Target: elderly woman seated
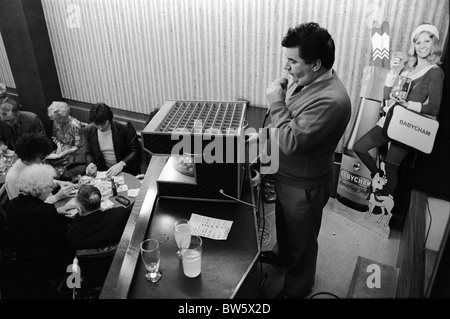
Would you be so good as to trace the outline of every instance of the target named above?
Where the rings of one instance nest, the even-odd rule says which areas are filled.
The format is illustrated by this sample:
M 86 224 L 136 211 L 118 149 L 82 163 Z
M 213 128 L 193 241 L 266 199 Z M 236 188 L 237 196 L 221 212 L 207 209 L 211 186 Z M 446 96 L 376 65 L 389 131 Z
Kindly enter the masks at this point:
M 84 173 L 86 167 L 85 158 L 85 143 L 82 125 L 80 121 L 70 116 L 70 108 L 68 104 L 64 102 L 54 101 L 48 108 L 48 117 L 53 121 L 52 138 L 57 147 L 55 151 L 46 158 L 46 161 L 56 169 L 58 173 L 58 178 L 69 180 L 73 177 Z
M 29 282 L 20 288 L 26 297 L 57 297 L 57 286 L 64 278 L 68 266 L 72 263 L 75 253 L 68 243 L 66 236 L 66 232 L 69 226 L 70 219 L 58 213 L 54 205 L 45 202 L 55 185 L 54 180 L 55 171 L 50 165 L 42 164 L 33 164 L 25 168 L 19 177 L 18 184 L 20 195 L 10 201 L 7 210 L 8 225 L 17 249 L 17 259 L 21 278 L 29 277 Z

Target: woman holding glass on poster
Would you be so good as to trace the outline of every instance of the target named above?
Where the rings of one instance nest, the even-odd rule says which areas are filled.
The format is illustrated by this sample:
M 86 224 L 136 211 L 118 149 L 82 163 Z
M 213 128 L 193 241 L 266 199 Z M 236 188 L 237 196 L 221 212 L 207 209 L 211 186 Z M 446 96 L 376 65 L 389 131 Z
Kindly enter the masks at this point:
M 439 67 L 442 54 L 438 29 L 432 24 L 421 24 L 412 32 L 410 48 L 405 59 L 401 59 L 401 55 L 394 54 L 391 60 L 391 68 L 386 77 L 384 92 L 384 99 L 388 101 L 388 105 L 383 109 L 386 113 L 389 108 L 396 104 L 402 105 L 406 108 L 430 117 L 436 118 L 439 113 L 442 95 L 444 76 L 443 70 Z M 390 139 L 382 133 L 386 116 L 382 116 L 375 127 L 370 130 L 355 143 L 354 150 L 357 155 L 371 172 L 372 181 L 382 178 L 385 182 L 384 187 L 377 194 L 384 196 L 388 196 L 393 199 L 392 195 L 396 188 L 398 181 L 398 168 L 410 150 L 409 148 Z M 368 151 L 372 149 L 386 145 L 390 143 L 388 151 L 384 159 L 384 170 L 378 168 L 377 164 Z M 402 79 L 410 82 L 409 89 L 404 92 L 395 89 L 395 83 Z

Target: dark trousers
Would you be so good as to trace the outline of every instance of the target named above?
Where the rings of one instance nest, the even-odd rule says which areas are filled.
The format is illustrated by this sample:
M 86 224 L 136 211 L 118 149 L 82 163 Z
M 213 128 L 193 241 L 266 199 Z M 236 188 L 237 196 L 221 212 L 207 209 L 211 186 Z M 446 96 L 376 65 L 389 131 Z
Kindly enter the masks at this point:
M 318 250 L 318 237 L 321 225 L 323 209 L 326 205 L 331 193 L 331 182 L 313 189 L 300 189 L 277 181 L 275 185 L 277 196 L 275 216 L 276 218 L 276 231 L 277 243 L 273 250 L 279 257 L 289 265 L 286 272 L 283 289 L 288 294 L 294 296 L 303 296 L 309 293 L 314 285 L 315 279 Z

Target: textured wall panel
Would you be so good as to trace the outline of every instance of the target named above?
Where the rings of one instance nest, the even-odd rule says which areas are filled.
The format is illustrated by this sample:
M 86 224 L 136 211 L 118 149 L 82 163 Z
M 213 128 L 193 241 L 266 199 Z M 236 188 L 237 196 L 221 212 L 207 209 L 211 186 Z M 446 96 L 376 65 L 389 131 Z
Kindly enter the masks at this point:
M 355 109 L 358 105 L 363 68 L 371 63 L 371 31 L 369 27 L 373 20 L 388 21 L 391 27 L 391 50 L 408 50 L 410 32 L 422 21 L 434 23 L 442 33 L 442 38 L 447 39 L 448 21 L 448 0 L 229 0 L 42 0 L 64 98 L 90 103 L 103 101 L 116 108 L 143 113 L 148 113 L 168 99 L 184 99 L 227 100 L 245 97 L 252 105 L 266 107 L 265 90 L 271 81 L 283 74 L 284 53 L 280 44 L 283 36 L 289 27 L 304 22 L 315 21 L 329 30 L 336 42 L 336 61 L 334 67 L 348 89 Z
M 0 35 L 0 82 L 5 84 L 8 87 L 15 88 L 15 84 L 10 67 L 3 41 L 1 34 Z

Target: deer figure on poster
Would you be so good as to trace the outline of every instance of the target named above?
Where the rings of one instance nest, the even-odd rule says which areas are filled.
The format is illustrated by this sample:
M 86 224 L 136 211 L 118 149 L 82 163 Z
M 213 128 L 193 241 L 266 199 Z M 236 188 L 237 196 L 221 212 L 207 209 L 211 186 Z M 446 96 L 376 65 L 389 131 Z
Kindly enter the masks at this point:
M 380 176 L 380 174 L 376 173 L 372 180 L 372 192 L 369 196 L 369 210 L 364 218 L 368 219 L 371 217 L 373 210 L 376 206 L 380 207 L 382 212 L 376 223 L 380 223 L 385 215 L 389 215 L 385 223 L 384 227 L 387 227 L 392 216 L 391 212 L 394 206 L 394 201 L 392 195 L 382 195 L 378 193 L 382 190 L 387 181 L 386 175 Z M 382 169 L 385 173 L 383 165 L 382 166 Z

